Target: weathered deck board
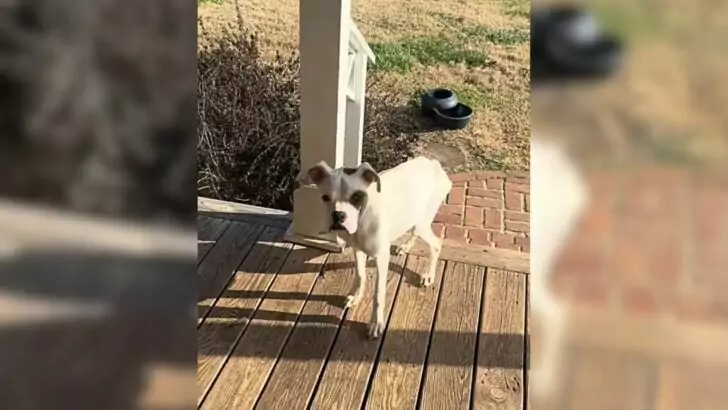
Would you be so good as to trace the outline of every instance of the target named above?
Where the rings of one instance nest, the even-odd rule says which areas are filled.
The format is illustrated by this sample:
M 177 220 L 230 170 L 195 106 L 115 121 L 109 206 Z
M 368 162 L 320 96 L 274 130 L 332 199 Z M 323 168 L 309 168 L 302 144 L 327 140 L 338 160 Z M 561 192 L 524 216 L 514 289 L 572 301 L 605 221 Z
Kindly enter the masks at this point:
M 230 283 L 210 310 L 210 306 L 202 306 L 202 314 L 210 312 L 198 331 L 198 361 L 197 384 L 199 390 L 204 392 L 209 386 L 214 377 L 218 374 L 222 365 L 240 336 L 246 329 L 253 314 L 263 298 L 264 293 L 268 288 L 291 250 L 291 244 L 281 242 L 285 231 L 268 227 L 260 235 L 255 245 L 235 273 Z
M 424 383 L 422 390 L 421 409 L 469 409 L 471 400 L 471 392 L 478 327 L 478 323 L 484 280 L 485 268 L 453 262 L 448 262 L 444 273 L 439 305 L 426 367 Z
M 331 355 L 314 398 L 312 408 L 317 409 L 356 409 L 360 408 L 364 400 L 368 383 L 381 342 L 382 338 L 374 341 L 369 340 L 366 333 L 372 310 L 376 276 L 376 268 L 372 266 L 367 268 L 368 274 L 365 293 L 361 302 L 347 313 L 346 318 L 333 347 Z M 386 314 L 389 314 L 399 286 L 406 259 L 406 255 L 392 256 L 389 269 L 386 298 Z
M 211 391 L 203 404 L 203 409 L 252 408 L 264 386 L 297 320 L 307 298 L 327 257 L 326 253 L 296 246 L 290 254 L 252 319 L 247 332 L 243 334 Z
M 370 320 L 376 268 L 369 262 L 366 292 L 359 306 L 345 311 L 343 304 L 355 276 L 352 250 L 337 255 L 282 242 L 284 215 L 260 213 L 256 208 L 244 206 L 198 217 L 198 278 L 202 297 L 198 304 L 198 405 L 203 409 L 281 409 L 419 408 L 452 408 L 523 409 L 526 350 L 525 342 L 527 277 L 524 273 L 493 269 L 493 267 L 526 265 L 510 263 L 511 257 L 490 252 L 475 258 L 472 251 L 450 255 L 443 251 L 434 286 L 426 289 L 419 286 L 419 278 L 429 264 L 425 251 L 392 257 L 387 285 L 388 326 L 382 338 L 373 342 L 366 337 L 366 326 Z
M 694 362 L 677 360 L 672 360 L 664 363 L 654 363 L 659 366 L 656 372 L 656 391 L 655 410 L 681 410 L 704 409 L 718 409 L 725 408 L 728 401 L 728 369 L 724 364 L 705 363 L 699 364 Z
M 429 343 L 430 335 L 442 279 L 445 262 L 439 261 L 435 282 L 431 288 L 419 287 L 418 278 L 429 267 L 429 260 L 423 257 L 409 256 L 405 268 L 405 275 L 414 272 L 414 277 L 402 283 L 393 307 L 388 329 L 384 339 L 379 363 L 373 378 L 371 391 L 367 401 L 367 409 L 397 409 L 414 408 L 416 404 L 424 365 Z
M 326 361 L 330 348 L 334 341 L 344 313 L 344 297 L 349 290 L 355 274 L 353 252 L 347 252 L 340 254 L 330 254 L 324 269 L 325 276 L 318 279 L 298 321 L 258 403 L 259 408 L 303 409 L 307 406 Z
M 473 409 L 498 409 L 511 410 L 522 409 L 524 393 L 523 374 L 525 333 L 526 276 L 519 273 L 488 268 L 482 311 L 481 330 L 478 343 L 476 376 L 473 401 Z
M 443 247 L 440 256 L 440 260 L 452 261 L 467 264 L 481 266 L 498 269 L 502 269 L 526 273 L 530 272 L 530 254 L 517 251 L 472 244 L 465 245 L 459 242 L 446 239 L 443 242 Z M 417 241 L 413 247 L 409 250 L 408 254 L 425 257 L 429 256 L 429 246 L 421 241 Z M 399 238 L 395 243 L 401 243 L 405 238 Z
M 252 305 L 243 301 L 244 306 L 240 305 L 226 307 L 225 303 L 235 303 L 236 299 L 228 300 L 240 292 L 257 292 L 258 299 L 253 302 L 258 303 L 263 292 L 272 281 L 275 273 L 271 274 L 260 270 L 261 264 L 271 250 L 278 248 L 278 251 L 283 251 L 283 255 L 278 252 L 274 253 L 279 259 L 284 258 L 286 253 L 291 250 L 291 245 L 281 242 L 284 232 L 278 228 L 266 227 L 261 227 L 261 233 L 246 253 L 245 257 L 230 273 L 221 275 L 229 278 L 215 298 L 211 297 L 198 303 L 198 324 L 201 324 L 214 307 L 218 317 L 225 317 L 226 312 L 235 309 L 250 309 Z M 218 299 L 224 295 L 222 305 L 218 304 Z M 233 312 L 232 317 L 236 318 L 241 317 Z
M 213 218 L 202 216 L 198 216 L 198 264 L 200 263 L 212 248 L 223 233 L 229 227 L 230 222 L 226 220 L 217 218 Z
M 245 204 L 222 201 L 210 198 L 198 197 L 198 213 L 210 217 L 223 218 L 229 220 L 274 226 L 286 230 L 292 221 L 292 214 L 286 211 L 267 208 Z
M 223 234 L 202 262 L 198 268 L 198 277 L 199 305 L 210 306 L 226 286 L 233 273 L 253 246 L 258 236 L 263 231 L 263 226 L 232 222 L 230 227 Z
M 650 408 L 651 394 L 647 394 L 655 385 L 655 369 L 650 366 L 646 357 L 596 349 L 578 349 L 574 359 L 571 368 L 573 373 L 569 378 L 572 384 L 565 408 L 571 410 L 587 408 L 597 410 L 615 409 L 626 410 L 633 410 Z M 695 409 L 708 408 L 695 405 L 690 407 Z

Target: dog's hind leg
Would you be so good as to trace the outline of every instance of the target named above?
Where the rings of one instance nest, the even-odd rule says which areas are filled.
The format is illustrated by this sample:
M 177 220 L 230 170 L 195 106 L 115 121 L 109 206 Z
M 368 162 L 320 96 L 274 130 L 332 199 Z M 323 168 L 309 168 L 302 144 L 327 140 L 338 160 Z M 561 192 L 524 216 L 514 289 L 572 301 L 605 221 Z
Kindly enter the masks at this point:
M 429 245 L 430 251 L 430 264 L 428 269 L 421 279 L 421 286 L 427 287 L 434 283 L 438 259 L 439 259 L 442 247 L 442 241 L 436 236 L 432 230 L 430 223 L 423 224 L 415 226 L 415 232 L 423 241 Z
M 439 199 L 433 198 L 428 204 L 422 222 L 418 223 L 414 228 L 414 233 L 421 238 L 424 242 L 428 244 L 430 249 L 430 265 L 428 271 L 421 279 L 421 286 L 427 287 L 433 284 L 435 279 L 437 265 L 442 249 L 442 240 L 432 231 L 432 224 L 439 209 L 445 200 L 447 194 L 451 188 L 451 183 L 446 174 L 442 171 L 443 176 L 443 192 Z
M 530 291 L 530 301 L 534 323 L 540 328 L 539 349 L 538 354 L 539 362 L 532 366 L 530 373 L 532 392 L 535 397 L 541 398 L 550 396 L 558 388 L 561 377 L 559 366 L 562 361 L 564 336 L 566 330 L 568 310 L 566 306 L 553 296 L 542 279 L 536 279 L 542 272 L 537 266 L 532 271 Z

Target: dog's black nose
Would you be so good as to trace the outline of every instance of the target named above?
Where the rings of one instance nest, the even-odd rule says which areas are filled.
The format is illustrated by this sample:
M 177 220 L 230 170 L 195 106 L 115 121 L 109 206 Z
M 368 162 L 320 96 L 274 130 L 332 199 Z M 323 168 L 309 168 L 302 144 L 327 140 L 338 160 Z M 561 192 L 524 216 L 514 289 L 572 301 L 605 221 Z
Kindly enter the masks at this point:
M 332 217 L 333 221 L 335 224 L 339 224 L 343 223 L 346 219 L 346 215 L 344 212 L 340 211 L 333 211 L 332 213 Z

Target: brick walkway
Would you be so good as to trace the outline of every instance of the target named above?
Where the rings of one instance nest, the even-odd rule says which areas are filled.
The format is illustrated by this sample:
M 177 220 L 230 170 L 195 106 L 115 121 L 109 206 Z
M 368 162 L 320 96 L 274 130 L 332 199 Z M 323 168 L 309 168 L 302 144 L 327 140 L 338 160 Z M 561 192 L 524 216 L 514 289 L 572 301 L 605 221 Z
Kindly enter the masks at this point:
M 568 250 L 561 257 L 554 271 L 554 288 L 561 295 L 576 304 L 619 312 L 626 311 L 635 314 L 669 316 L 686 320 L 717 320 L 728 323 L 728 180 L 720 176 L 653 169 L 626 173 L 596 174 L 589 177 L 592 192 L 589 208 L 569 241 Z
M 596 174 L 587 177 L 591 192 L 590 203 L 554 270 L 551 283 L 556 294 L 569 302 L 572 312 L 589 312 L 573 321 L 562 378 L 567 381 L 551 404 L 534 402 L 534 408 L 574 410 L 583 408 L 667 410 L 690 409 L 722 409 L 728 397 L 728 355 L 722 346 L 728 343 L 728 183 L 723 173 L 701 173 L 653 168 Z
M 528 172 L 507 173 L 499 172 L 456 173 L 450 176 L 453 183 L 452 191 L 436 217 L 433 226 L 435 233 L 448 240 L 527 252 L 530 248 L 529 233 L 529 211 L 530 201 Z

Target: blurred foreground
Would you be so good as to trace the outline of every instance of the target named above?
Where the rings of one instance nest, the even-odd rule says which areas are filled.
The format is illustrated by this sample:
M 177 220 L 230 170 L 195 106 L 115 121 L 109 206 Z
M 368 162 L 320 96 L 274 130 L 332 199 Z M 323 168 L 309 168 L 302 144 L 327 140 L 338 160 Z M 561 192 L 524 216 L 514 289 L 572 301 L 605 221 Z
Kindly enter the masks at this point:
M 185 409 L 193 405 L 196 349 L 193 305 L 196 296 L 194 231 L 161 229 L 141 225 L 100 220 L 31 206 L 0 202 L 0 363 L 0 400 L 9 409 Z
M 728 55 L 719 43 L 727 32 L 728 4 L 701 0 L 661 2 L 598 1 L 581 3 L 595 11 L 607 28 L 625 37 L 629 52 L 625 69 L 608 80 L 592 83 L 565 83 L 533 86 L 533 129 L 547 139 L 560 142 L 580 165 L 582 177 L 590 191 L 589 202 L 551 272 L 550 285 L 558 299 L 568 307 L 568 324 L 562 344 L 563 360 L 559 360 L 559 385 L 549 398 L 531 400 L 533 409 L 723 409 L 728 398 L 728 353 L 724 352 L 728 341 L 728 165 L 727 147 Z M 532 322 L 533 362 L 539 362 L 538 346 L 544 337 L 540 322 Z M 563 195 L 561 182 L 556 180 L 548 182 L 553 195 Z
M 194 406 L 194 378 L 196 355 L 194 308 L 196 294 L 195 251 L 195 3 L 168 0 L 84 1 L 0 1 L 0 402 L 5 409 L 179 409 Z

